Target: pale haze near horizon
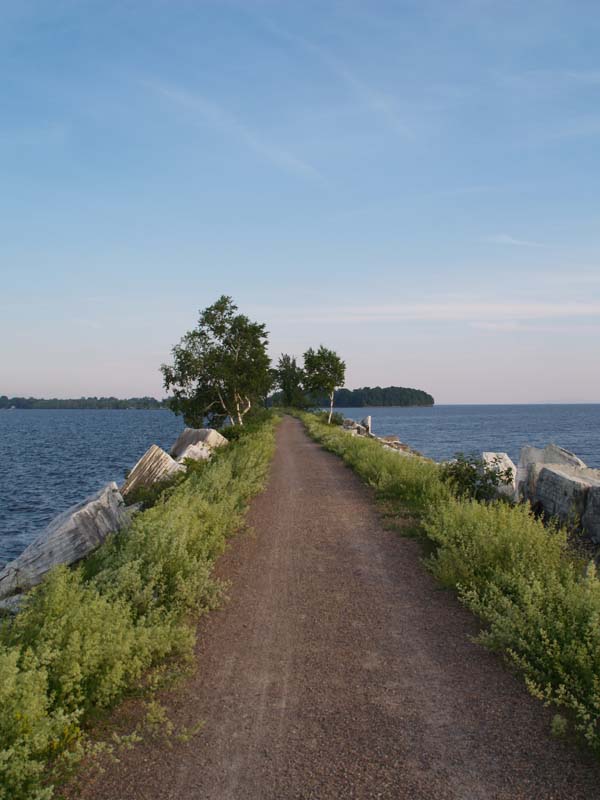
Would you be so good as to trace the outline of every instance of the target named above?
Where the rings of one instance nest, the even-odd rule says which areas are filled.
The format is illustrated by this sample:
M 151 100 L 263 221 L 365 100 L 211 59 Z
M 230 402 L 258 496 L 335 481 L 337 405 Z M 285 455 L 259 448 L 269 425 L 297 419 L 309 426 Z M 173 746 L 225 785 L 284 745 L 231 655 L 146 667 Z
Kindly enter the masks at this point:
M 440 403 L 600 402 L 600 275 L 600 7 L 594 2 L 243 2 L 0 3 L 0 64 L 4 80 L 0 136 L 0 268 L 0 394 L 51 397 L 164 395 L 159 367 L 201 310 L 222 294 L 231 294 L 243 313 L 268 324 L 272 358 L 322 343 L 337 350 L 348 364 L 346 386 L 402 385 L 425 389 Z

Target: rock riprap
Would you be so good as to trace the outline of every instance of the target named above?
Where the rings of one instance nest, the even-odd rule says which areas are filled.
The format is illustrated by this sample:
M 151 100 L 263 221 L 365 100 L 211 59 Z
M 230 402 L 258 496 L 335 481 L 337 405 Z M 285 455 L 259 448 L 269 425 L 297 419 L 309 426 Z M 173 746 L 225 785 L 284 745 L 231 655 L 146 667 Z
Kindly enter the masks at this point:
M 214 429 L 206 428 L 201 429 L 185 428 L 176 441 L 171 449 L 170 455 L 175 459 L 181 458 L 186 449 L 190 446 L 201 443 L 212 449 L 227 445 L 229 441 Z
M 101 544 L 109 533 L 117 531 L 128 523 L 128 517 L 123 500 L 116 483 L 112 482 L 98 492 L 64 512 L 53 520 L 38 538 L 15 560 L 7 565 L 0 573 L 0 598 L 4 598 L 27 590 L 40 583 L 51 568 L 59 564 L 72 564 L 78 562 Z
M 594 538 L 594 531 L 597 531 L 600 520 L 594 512 L 595 495 L 591 493 L 600 491 L 600 470 L 573 467 L 566 465 L 546 465 L 542 467 L 537 480 L 532 505 L 542 510 L 546 515 L 556 517 L 564 523 L 579 524 Z
M 194 461 L 206 461 L 210 459 L 212 453 L 212 449 L 201 441 L 196 444 L 192 444 L 186 447 L 185 449 L 177 459 L 178 463 L 183 463 L 186 459 L 190 459 Z
M 502 484 L 498 486 L 498 494 L 507 496 L 511 500 L 515 498 L 516 492 L 517 468 L 506 452 L 496 452 L 486 451 L 482 453 L 482 460 L 487 468 L 506 475 L 509 469 L 511 473 L 511 479 L 509 483 Z
M 547 465 L 572 467 L 582 469 L 587 465 L 573 453 L 555 444 L 549 444 L 543 449 L 527 445 L 521 449 L 519 464 L 517 469 L 516 484 L 517 499 L 531 500 L 535 497 L 537 482 L 543 467 Z
M 152 445 L 133 467 L 121 489 L 121 494 L 125 497 L 138 488 L 151 486 L 156 483 L 166 480 L 178 472 L 186 470 L 184 465 L 179 463 L 157 445 Z

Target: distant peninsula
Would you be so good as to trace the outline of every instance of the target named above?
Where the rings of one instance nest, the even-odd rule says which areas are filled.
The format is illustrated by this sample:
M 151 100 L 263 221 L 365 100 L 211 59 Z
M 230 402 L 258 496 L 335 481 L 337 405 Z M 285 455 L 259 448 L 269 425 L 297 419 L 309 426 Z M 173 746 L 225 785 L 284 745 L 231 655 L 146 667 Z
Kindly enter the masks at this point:
M 405 407 L 412 406 L 433 406 L 435 402 L 433 396 L 421 390 L 412 388 L 391 386 L 387 387 L 378 387 L 365 387 L 354 389 L 343 388 L 335 391 L 334 404 L 338 407 L 368 407 L 401 406 Z M 329 399 L 325 397 L 312 397 L 306 396 L 307 402 L 319 406 L 329 406 Z M 272 404 L 279 404 L 281 392 L 271 397 Z
M 335 391 L 335 405 L 339 407 L 396 406 L 434 406 L 434 397 L 423 390 L 411 388 L 394 386 L 384 387 L 376 387 L 365 387 L 352 390 L 344 388 Z
M 13 408 L 20 409 L 160 409 L 169 407 L 167 400 L 158 400 L 152 397 L 120 399 L 113 397 L 84 397 L 76 399 L 45 399 L 18 397 L 9 397 L 0 395 L 0 409 L 9 409 Z

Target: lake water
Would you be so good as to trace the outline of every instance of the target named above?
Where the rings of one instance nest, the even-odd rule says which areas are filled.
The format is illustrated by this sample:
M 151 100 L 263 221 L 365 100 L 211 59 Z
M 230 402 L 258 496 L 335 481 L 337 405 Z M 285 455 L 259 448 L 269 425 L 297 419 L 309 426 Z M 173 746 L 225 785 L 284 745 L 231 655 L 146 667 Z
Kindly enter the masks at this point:
M 110 481 L 123 482 L 125 473 L 154 442 L 168 451 L 183 427 L 183 420 L 166 410 L 0 410 L 0 563 L 16 557 L 48 523 L 53 517 L 97 490 Z
M 153 442 L 168 450 L 183 427 L 182 419 L 165 410 L 14 410 L 0 412 L 0 563 L 16 557 L 54 516 L 98 489 L 111 480 L 121 483 L 125 473 Z M 436 406 L 429 408 L 366 408 L 340 409 L 346 416 L 359 420 L 369 413 L 373 419 L 373 430 L 377 435 L 394 434 L 429 457 L 440 460 L 451 457 L 457 452 L 506 451 L 516 462 L 522 444 L 544 445 L 555 442 L 575 452 L 590 466 L 600 467 L 600 405 L 562 405 L 506 406 Z
M 480 454 L 484 451 L 506 451 L 516 464 L 522 445 L 529 444 L 541 447 L 553 442 L 574 452 L 591 467 L 600 468 L 600 404 L 581 405 L 442 405 L 430 407 L 392 408 L 342 408 L 336 409 L 349 418 L 359 421 L 368 415 L 372 415 L 372 431 L 377 435 L 397 434 L 400 439 L 425 455 L 438 461 L 453 457 L 458 452 Z

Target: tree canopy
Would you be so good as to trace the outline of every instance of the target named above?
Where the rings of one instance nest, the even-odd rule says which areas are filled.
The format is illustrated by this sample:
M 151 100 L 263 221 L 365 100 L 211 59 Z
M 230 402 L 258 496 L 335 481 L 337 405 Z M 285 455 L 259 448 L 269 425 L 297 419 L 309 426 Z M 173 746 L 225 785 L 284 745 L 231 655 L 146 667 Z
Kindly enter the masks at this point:
M 326 394 L 329 399 L 330 410 L 328 422 L 332 417 L 335 393 L 336 388 L 344 384 L 346 364 L 333 350 L 326 349 L 322 344 L 316 352 L 312 347 L 304 353 L 304 385 L 308 392 L 313 395 Z
M 296 358 L 287 354 L 282 354 L 274 371 L 275 377 L 275 384 L 279 389 L 279 401 L 282 405 L 290 407 L 302 407 L 306 405 L 303 386 L 304 374 L 303 370 L 297 365 Z
M 253 322 L 246 316 L 236 313 L 238 309 L 231 297 L 223 295 L 211 306 L 202 311 L 196 328 L 187 332 L 173 349 L 173 364 L 161 366 L 165 388 L 173 394 L 170 406 L 175 413 L 182 414 L 187 425 L 200 428 L 207 418 L 212 424 L 220 425 L 229 418 L 233 424 L 243 425 L 244 417 L 256 402 L 265 398 L 273 381 L 267 349 L 268 335 L 264 324 Z

